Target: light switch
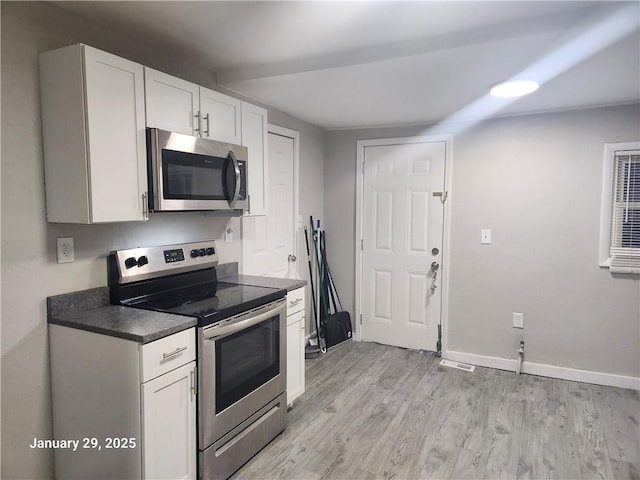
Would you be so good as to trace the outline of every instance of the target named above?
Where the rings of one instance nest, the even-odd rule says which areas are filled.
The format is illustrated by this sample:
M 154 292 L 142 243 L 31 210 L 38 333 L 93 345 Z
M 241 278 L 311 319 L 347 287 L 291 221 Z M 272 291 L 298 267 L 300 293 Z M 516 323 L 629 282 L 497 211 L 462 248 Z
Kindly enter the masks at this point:
M 513 312 L 512 314 L 513 328 L 524 328 L 524 314 L 519 312 Z
M 491 244 L 491 230 L 489 229 L 482 229 L 481 232 L 481 244 Z

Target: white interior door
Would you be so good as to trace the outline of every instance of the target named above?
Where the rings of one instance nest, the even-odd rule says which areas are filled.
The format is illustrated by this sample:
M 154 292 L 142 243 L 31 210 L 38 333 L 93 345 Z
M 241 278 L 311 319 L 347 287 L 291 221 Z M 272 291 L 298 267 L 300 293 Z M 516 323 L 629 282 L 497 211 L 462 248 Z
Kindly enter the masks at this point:
M 294 138 L 270 132 L 268 136 L 268 153 L 269 157 L 268 168 L 268 202 L 267 215 L 242 217 L 243 251 L 243 260 L 242 273 L 252 275 L 264 275 L 278 277 L 285 277 L 288 270 L 288 256 L 295 253 L 295 225 L 294 196 L 295 186 L 294 175 L 295 169 Z
M 369 146 L 364 147 L 364 166 L 362 220 L 362 339 L 414 349 L 436 350 L 437 332 L 441 311 L 441 269 L 444 211 L 442 194 L 445 190 L 445 141 Z M 437 276 L 434 283 L 433 261 L 438 265 Z

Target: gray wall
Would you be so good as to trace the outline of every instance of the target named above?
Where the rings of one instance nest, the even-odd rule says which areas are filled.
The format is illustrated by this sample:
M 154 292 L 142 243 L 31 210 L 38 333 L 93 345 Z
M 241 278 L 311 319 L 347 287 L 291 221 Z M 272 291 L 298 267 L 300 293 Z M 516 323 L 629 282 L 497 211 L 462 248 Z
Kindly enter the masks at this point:
M 494 357 L 513 358 L 520 338 L 525 338 L 527 361 L 636 377 L 640 377 L 640 277 L 630 275 L 612 276 L 609 271 L 598 267 L 600 203 L 604 143 L 639 140 L 640 111 L 638 105 L 633 105 L 487 120 L 468 131 L 454 136 L 451 203 L 450 290 L 447 336 L 449 350 Z M 332 271 L 345 303 L 354 312 L 356 149 L 356 140 L 421 135 L 428 128 L 420 127 L 335 131 L 326 133 L 325 181 L 327 188 L 325 197 L 326 227 L 331 237 L 328 247 Z M 511 328 L 511 315 L 513 311 L 525 313 L 525 331 Z M 493 229 L 493 245 L 480 245 L 481 228 Z
M 214 75 L 205 68 L 169 52 L 157 52 L 153 46 L 129 41 L 126 37 L 101 28 L 49 4 L 36 2 L 1 2 L 2 78 L 2 288 L 2 478 L 51 478 L 53 474 L 51 451 L 28 449 L 34 438 L 51 439 L 50 389 L 45 302 L 47 296 L 106 285 L 106 255 L 110 250 L 135 246 L 199 240 L 206 238 L 218 239 L 220 262 L 239 261 L 241 256 L 240 220 L 234 219 L 234 242 L 226 245 L 222 239 L 227 220 L 200 213 L 180 214 L 157 214 L 147 223 L 99 225 L 48 224 L 45 220 L 45 206 L 38 76 L 38 53 L 63 46 L 82 42 L 209 87 L 215 87 Z M 270 121 L 301 132 L 301 213 L 305 215 L 322 211 L 324 139 L 323 130 L 270 109 Z M 54 239 L 61 236 L 75 236 L 76 262 L 68 264 L 56 264 Z

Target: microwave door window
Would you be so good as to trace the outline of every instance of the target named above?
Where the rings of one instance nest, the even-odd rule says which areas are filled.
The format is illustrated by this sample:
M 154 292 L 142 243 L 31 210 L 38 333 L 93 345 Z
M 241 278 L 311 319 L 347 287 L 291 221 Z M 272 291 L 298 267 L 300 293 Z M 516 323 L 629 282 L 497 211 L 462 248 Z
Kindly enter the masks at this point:
M 176 152 L 169 150 L 163 150 L 162 158 L 163 168 L 163 186 L 164 198 L 168 199 L 191 200 L 226 200 L 223 181 L 223 176 L 226 159 L 182 152 Z
M 187 195 L 192 195 L 194 188 L 194 182 L 196 179 L 196 173 L 193 168 L 174 164 L 170 164 L 167 168 L 168 178 L 168 184 L 165 184 L 165 191 L 167 191 L 174 195 L 183 197 Z

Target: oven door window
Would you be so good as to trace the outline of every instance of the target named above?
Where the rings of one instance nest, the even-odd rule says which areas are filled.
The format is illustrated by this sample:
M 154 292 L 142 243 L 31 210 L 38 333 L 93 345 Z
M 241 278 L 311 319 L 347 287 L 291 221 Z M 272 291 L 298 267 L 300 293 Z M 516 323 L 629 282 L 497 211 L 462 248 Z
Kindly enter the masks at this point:
M 216 412 L 219 413 L 273 378 L 280 373 L 279 317 L 275 316 L 265 321 L 241 331 L 216 340 L 215 352 Z
M 232 164 L 228 158 L 223 158 L 162 149 L 162 167 L 163 197 L 167 199 L 190 200 L 230 200 L 233 194 L 232 188 L 235 189 L 235 183 L 230 184 L 231 181 L 235 182 L 235 177 L 231 180 L 227 178 Z

